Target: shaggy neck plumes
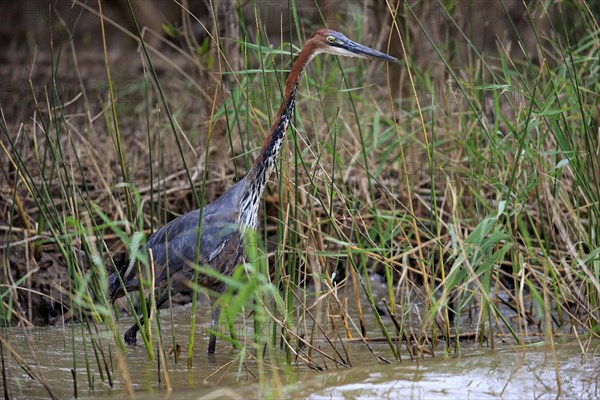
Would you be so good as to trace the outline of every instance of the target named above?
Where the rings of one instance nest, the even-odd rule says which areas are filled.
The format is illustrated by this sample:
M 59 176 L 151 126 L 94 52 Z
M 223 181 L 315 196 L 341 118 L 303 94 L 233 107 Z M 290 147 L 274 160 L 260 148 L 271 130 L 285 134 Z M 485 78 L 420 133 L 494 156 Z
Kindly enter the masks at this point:
M 239 224 L 257 229 L 258 225 L 258 207 L 267 181 L 274 168 L 276 160 L 282 145 L 283 140 L 293 114 L 297 89 L 300 78 L 307 65 L 319 52 L 312 41 L 308 41 L 303 47 L 298 57 L 295 61 L 286 81 L 283 101 L 278 113 L 269 133 L 265 139 L 258 157 L 247 176 L 247 189 L 242 198 L 239 217 Z

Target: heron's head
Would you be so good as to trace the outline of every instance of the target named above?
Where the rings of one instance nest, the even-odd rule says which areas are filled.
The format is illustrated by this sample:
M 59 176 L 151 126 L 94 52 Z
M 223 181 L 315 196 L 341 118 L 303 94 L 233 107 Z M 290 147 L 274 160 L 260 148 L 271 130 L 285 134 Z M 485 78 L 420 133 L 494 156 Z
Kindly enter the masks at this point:
M 314 50 L 314 54 L 322 53 L 326 53 L 350 57 L 355 57 L 367 59 L 378 60 L 389 62 L 397 62 L 398 59 L 350 40 L 342 34 L 330 29 L 320 29 L 313 33 L 309 40 L 313 42 Z

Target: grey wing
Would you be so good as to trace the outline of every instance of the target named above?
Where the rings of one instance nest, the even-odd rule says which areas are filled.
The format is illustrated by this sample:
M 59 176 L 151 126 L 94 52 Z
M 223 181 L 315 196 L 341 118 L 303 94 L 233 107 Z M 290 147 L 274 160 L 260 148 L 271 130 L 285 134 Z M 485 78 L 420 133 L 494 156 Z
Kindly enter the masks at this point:
M 222 272 L 228 271 L 240 261 L 243 254 L 243 247 L 237 225 L 240 198 L 244 191 L 247 183 L 247 178 L 243 178 L 214 202 L 204 207 L 202 217 L 202 230 L 200 244 L 199 261 L 203 264 L 208 264 Z M 153 234 L 149 239 L 145 248 L 152 250 L 155 273 L 155 282 L 159 283 L 167 281 L 167 277 L 178 273 L 189 279 L 193 273 L 191 266 L 196 259 L 196 248 L 199 223 L 200 209 L 190 212 L 168 223 Z M 121 275 L 128 290 L 136 289 L 138 285 L 135 268 L 126 265 L 122 268 Z M 109 276 L 109 292 L 112 300 L 123 294 L 116 274 Z M 147 268 L 143 268 L 144 276 Z
M 190 276 L 193 272 L 191 265 L 196 261 L 196 254 L 199 224 L 199 210 L 195 210 L 172 221 L 157 231 L 147 242 L 147 248 L 152 249 L 154 264 L 158 268 L 156 276 L 157 282 L 164 280 L 168 276 L 180 272 Z M 200 243 L 199 262 L 203 264 L 209 264 L 223 249 L 225 244 L 237 231 L 237 220 L 212 212 L 211 207 L 207 206 L 204 211 Z

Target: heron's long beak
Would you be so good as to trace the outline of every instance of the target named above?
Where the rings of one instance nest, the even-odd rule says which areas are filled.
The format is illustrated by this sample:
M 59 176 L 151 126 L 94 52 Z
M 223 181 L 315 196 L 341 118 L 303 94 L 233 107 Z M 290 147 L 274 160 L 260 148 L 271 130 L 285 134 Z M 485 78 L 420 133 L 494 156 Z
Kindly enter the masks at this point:
M 352 41 L 352 40 L 345 38 L 345 40 L 332 44 L 335 49 L 339 50 L 341 55 L 370 59 L 381 60 L 387 62 L 398 62 L 398 59 L 389 55 L 368 47 Z

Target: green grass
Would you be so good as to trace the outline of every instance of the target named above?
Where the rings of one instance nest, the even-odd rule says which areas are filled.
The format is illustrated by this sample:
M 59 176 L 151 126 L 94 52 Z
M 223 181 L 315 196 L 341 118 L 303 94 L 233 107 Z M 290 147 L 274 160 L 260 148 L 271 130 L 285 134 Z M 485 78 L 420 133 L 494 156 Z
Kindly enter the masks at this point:
M 196 272 L 216 275 L 229 285 L 220 302 L 225 306 L 221 319 L 231 333 L 219 335 L 235 349 L 239 376 L 251 364 L 265 394 L 274 380 L 279 391 L 290 370 L 282 360 L 316 369 L 355 365 L 350 344 L 358 339 L 378 363 L 461 351 L 461 342 L 471 337 L 492 348 L 501 336 L 524 346 L 539 330 L 550 344 L 559 333 L 598 337 L 600 277 L 600 159 L 598 129 L 600 31 L 594 13 L 578 2 L 560 14 L 555 4 L 547 32 L 530 31 L 543 50 L 538 64 L 529 53 L 477 48 L 443 1 L 437 7 L 448 23 L 443 43 L 417 9 L 406 8 L 398 21 L 407 21 L 429 41 L 437 64 L 421 65 L 403 26 L 393 26 L 391 36 L 403 35 L 402 64 L 389 66 L 317 56 L 300 85 L 296 115 L 268 190 L 260 233 L 249 237 L 248 263 L 229 278 L 200 266 Z M 307 37 L 311 29 L 295 19 L 281 48 L 271 47 L 263 26 L 242 26 L 241 32 L 257 31 L 237 41 L 244 70 L 231 72 L 224 49 L 227 38 L 216 38 L 198 54 L 189 54 L 196 70 L 226 77 L 210 83 L 219 90 L 211 103 L 197 93 L 186 75 L 164 78 L 165 64 L 146 45 L 133 61 L 144 67 L 133 90 L 140 104 L 118 104 L 125 98 L 112 92 L 111 72 L 116 68 L 105 51 L 107 98 L 102 98 L 102 118 L 95 121 L 75 115 L 56 85 L 46 99 L 35 99 L 26 121 L 1 121 L 2 182 L 6 182 L 3 256 L 0 314 L 3 327 L 28 322 L 20 312 L 36 269 L 15 266 L 15 255 L 59 254 L 68 278 L 62 285 L 61 299 L 68 318 L 80 325 L 70 325 L 70 336 L 84 338 L 85 364 L 78 363 L 73 344 L 73 372 L 84 367 L 89 390 L 97 377 L 112 387 L 115 374 L 130 393 L 133 389 L 114 306 L 105 300 L 107 274 L 128 257 L 118 257 L 176 214 L 205 204 L 247 172 L 278 107 L 292 58 L 287 40 Z M 164 338 L 172 330 L 157 318 L 154 301 L 130 292 L 125 299 L 136 320 L 146 321 L 140 333 L 150 359 L 160 356 L 164 380 L 169 384 Z M 51 48 L 50 79 L 58 84 L 61 59 L 72 56 L 66 35 Z M 194 283 L 186 364 L 192 367 L 198 292 L 206 291 Z M 349 17 L 348 38 L 371 38 L 361 16 Z M 253 328 L 254 337 L 237 336 L 233 325 L 240 320 Z M 469 60 L 459 64 L 460 54 L 447 43 L 458 42 Z M 113 339 L 101 340 L 97 326 L 108 326 Z M 389 77 L 394 69 L 402 70 L 400 86 Z M 118 165 L 118 172 L 108 170 L 105 158 Z M 78 13 L 69 24 L 71 32 L 77 31 Z M 372 277 L 384 280 L 384 290 L 377 289 Z M 82 100 L 77 106 L 90 111 L 94 105 Z M 138 268 L 148 268 L 148 260 L 138 257 Z M 215 162 L 225 174 L 210 174 Z M 101 137 L 102 149 L 89 131 Z M 135 165 L 135 180 L 129 167 Z

